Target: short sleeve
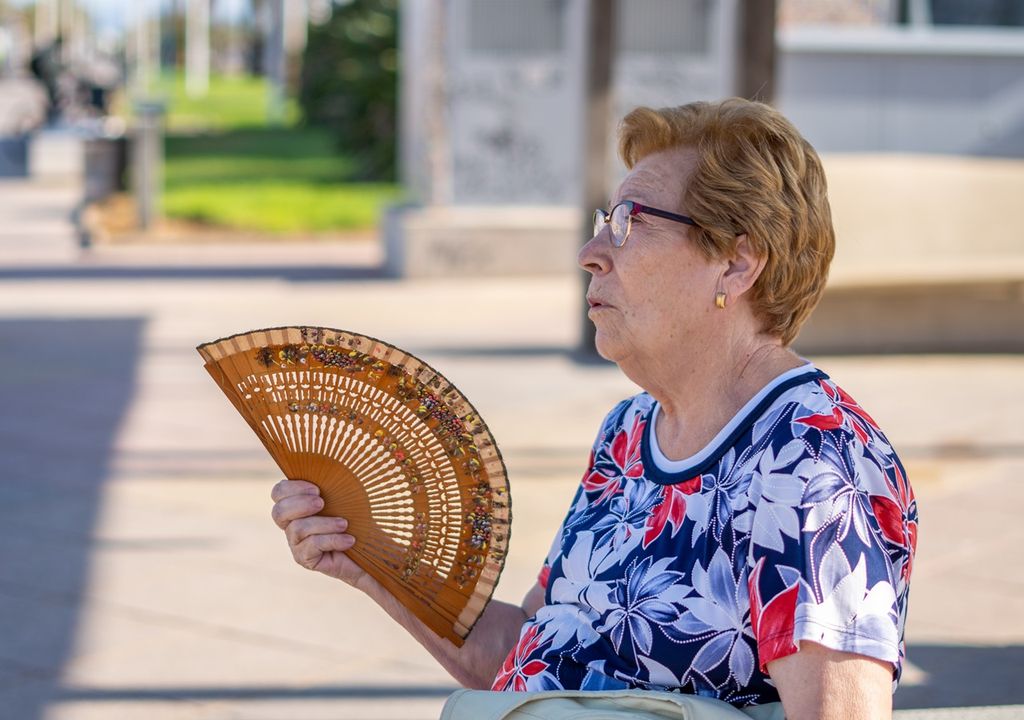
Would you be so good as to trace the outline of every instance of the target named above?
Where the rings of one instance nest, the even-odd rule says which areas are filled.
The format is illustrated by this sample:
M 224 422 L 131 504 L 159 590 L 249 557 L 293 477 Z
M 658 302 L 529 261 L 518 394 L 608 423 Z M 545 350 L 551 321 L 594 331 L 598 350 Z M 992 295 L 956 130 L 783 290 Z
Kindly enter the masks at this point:
M 799 642 L 808 640 L 836 650 L 859 654 L 892 663 L 897 679 L 902 665 L 902 642 L 906 600 L 905 572 L 912 556 L 912 542 L 902 547 L 888 527 L 893 518 L 879 516 L 878 510 L 900 505 L 901 497 L 894 481 L 901 472 L 896 458 L 869 451 L 859 439 L 846 433 L 819 433 L 793 438 L 766 451 L 754 476 L 757 493 L 748 557 L 751 621 L 762 671 L 769 662 L 798 651 Z

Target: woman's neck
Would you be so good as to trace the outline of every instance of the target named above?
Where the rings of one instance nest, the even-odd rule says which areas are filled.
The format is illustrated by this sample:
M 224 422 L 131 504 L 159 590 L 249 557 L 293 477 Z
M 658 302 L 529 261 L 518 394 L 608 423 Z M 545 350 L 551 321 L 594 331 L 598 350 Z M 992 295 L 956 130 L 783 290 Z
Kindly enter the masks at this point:
M 764 335 L 756 335 L 741 343 L 710 343 L 689 353 L 665 355 L 675 362 L 660 361 L 639 371 L 646 377 L 632 379 L 647 390 L 661 406 L 656 429 L 659 447 L 668 459 L 680 459 L 692 456 L 705 447 L 748 401 L 772 380 L 787 371 L 803 365 L 804 361 L 778 340 Z

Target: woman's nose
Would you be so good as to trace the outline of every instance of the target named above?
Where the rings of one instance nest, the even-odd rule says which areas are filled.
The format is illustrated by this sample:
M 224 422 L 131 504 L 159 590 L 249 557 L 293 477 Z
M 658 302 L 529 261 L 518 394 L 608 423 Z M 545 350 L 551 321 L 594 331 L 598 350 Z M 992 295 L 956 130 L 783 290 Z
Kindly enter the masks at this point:
M 583 269 L 592 274 L 599 274 L 607 271 L 610 261 L 608 250 L 611 246 L 609 235 L 610 230 L 607 226 L 582 246 L 578 253 L 577 258 L 578 265 Z

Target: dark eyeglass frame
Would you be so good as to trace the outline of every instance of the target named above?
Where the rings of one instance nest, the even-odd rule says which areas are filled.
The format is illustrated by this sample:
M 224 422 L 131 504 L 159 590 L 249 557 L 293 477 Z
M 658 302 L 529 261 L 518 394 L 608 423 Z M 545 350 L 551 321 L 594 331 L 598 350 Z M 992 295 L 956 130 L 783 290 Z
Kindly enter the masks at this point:
M 619 248 L 624 246 L 629 236 L 633 217 L 640 214 L 646 214 L 655 216 L 696 227 L 700 227 L 698 223 L 688 216 L 648 206 L 629 200 L 619 202 L 607 212 L 602 209 L 595 209 L 593 217 L 593 234 L 595 238 L 605 226 L 610 226 L 612 217 L 618 207 L 623 206 L 627 208 L 626 228 L 620 241 L 612 227 L 610 234 L 612 245 Z

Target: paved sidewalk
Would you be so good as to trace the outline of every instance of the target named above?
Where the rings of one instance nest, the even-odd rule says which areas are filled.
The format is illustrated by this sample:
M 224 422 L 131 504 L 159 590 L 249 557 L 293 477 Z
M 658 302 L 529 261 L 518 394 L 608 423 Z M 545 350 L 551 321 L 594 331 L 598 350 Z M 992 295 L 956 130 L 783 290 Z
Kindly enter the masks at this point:
M 373 246 L 292 248 L 286 259 L 261 249 L 219 249 L 175 259 L 156 249 L 82 255 L 66 219 L 75 195 L 6 182 L 0 189 L 0 396 L 5 408 L 0 427 L 0 716 L 20 720 L 287 718 L 434 718 L 454 684 L 425 653 L 356 593 L 293 565 L 280 533 L 269 520 L 269 488 L 279 475 L 260 445 L 203 371 L 195 344 L 239 331 L 276 324 L 308 323 L 350 328 L 388 339 L 436 365 L 474 401 L 501 444 L 512 478 L 515 521 L 510 557 L 496 597 L 517 602 L 529 586 L 581 472 L 596 426 L 612 403 L 635 390 L 612 366 L 576 363 L 571 356 L 580 320 L 578 278 L 396 282 L 379 276 L 379 254 Z M 1024 402 L 1024 356 L 814 357 L 872 412 L 902 453 L 917 489 L 922 520 L 907 636 L 911 663 L 895 702 L 909 718 L 1024 717 L 1024 572 L 1015 551 L 1024 540 L 1017 508 L 1024 506 L 1024 433 L 1018 413 Z M 975 711 L 942 709 L 985 704 Z

